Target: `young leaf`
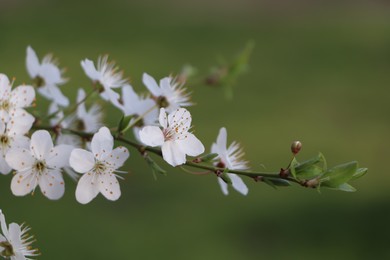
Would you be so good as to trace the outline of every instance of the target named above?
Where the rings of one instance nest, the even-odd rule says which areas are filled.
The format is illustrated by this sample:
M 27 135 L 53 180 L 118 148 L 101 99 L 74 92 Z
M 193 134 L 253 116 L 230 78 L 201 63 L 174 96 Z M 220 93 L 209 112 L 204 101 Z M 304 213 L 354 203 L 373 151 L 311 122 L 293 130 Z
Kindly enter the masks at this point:
M 322 186 L 333 188 L 337 188 L 341 185 L 345 183 L 350 180 L 357 170 L 357 165 L 358 165 L 356 161 L 355 161 L 343 164 L 334 167 L 323 174 L 320 179 L 321 185 Z

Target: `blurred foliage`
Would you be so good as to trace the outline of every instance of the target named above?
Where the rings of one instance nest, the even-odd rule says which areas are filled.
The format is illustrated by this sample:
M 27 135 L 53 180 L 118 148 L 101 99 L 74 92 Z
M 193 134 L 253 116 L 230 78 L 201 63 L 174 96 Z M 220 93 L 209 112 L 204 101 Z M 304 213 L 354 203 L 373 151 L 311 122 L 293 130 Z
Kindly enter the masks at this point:
M 65 197 L 58 201 L 47 201 L 38 191 L 34 196 L 12 197 L 9 187 L 11 176 L 0 176 L 0 205 L 9 221 L 26 222 L 31 226 L 42 255 L 39 259 L 153 259 L 157 258 L 180 259 L 368 259 L 386 259 L 390 257 L 388 246 L 390 208 L 388 186 L 390 179 L 387 169 L 390 125 L 389 116 L 390 22 L 390 8 L 386 3 L 376 5 L 373 1 L 311 3 L 307 1 L 132 1 L 115 0 L 107 1 L 44 0 L 30 1 L 1 1 L 0 6 L 0 71 L 11 77 L 16 76 L 15 84 L 29 83 L 24 63 L 26 46 L 31 45 L 40 56 L 51 51 L 67 69 L 66 74 L 71 80 L 62 89 L 74 99 L 77 87 L 90 88 L 90 83 L 80 68 L 80 59 L 89 58 L 95 60 L 98 55 L 108 53 L 124 71 L 137 91 L 144 91 L 141 81 L 142 72 L 146 72 L 157 78 L 179 73 L 183 65 L 189 64 L 197 68 L 200 74 L 207 74 L 219 56 L 230 58 L 251 39 L 257 45 L 250 59 L 250 72 L 239 77 L 234 86 L 234 100 L 227 102 L 221 89 L 195 85 L 191 89 L 196 106 L 191 108 L 196 134 L 209 149 L 221 126 L 227 127 L 230 140 L 237 140 L 245 146 L 246 157 L 254 168 L 263 164 L 269 172 L 284 167 L 289 161 L 289 146 L 292 140 L 301 140 L 304 146 L 299 156 L 305 158 L 321 150 L 332 163 L 355 160 L 370 170 L 370 174 L 355 182 L 358 192 L 346 193 L 325 190 L 320 194 L 311 189 L 296 187 L 275 190 L 248 179 L 249 193 L 245 198 L 232 190 L 228 197 L 222 195 L 215 176 L 194 176 L 169 167 L 158 159 L 154 162 L 168 172 L 155 181 L 146 161 L 134 149 L 126 167 L 130 172 L 121 183 L 122 196 L 115 204 L 100 197 L 88 205 L 79 205 L 74 198 L 75 184 L 67 178 Z M 112 126 L 117 126 L 121 116 L 118 110 L 108 110 L 106 120 Z M 48 103 L 39 97 L 36 109 L 45 109 Z

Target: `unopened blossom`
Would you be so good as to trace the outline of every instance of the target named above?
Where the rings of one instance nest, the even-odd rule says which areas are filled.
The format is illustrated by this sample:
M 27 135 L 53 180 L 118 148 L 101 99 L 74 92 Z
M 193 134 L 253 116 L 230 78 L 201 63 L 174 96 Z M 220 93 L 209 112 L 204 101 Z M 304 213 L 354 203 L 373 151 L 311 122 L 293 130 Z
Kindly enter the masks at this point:
M 108 62 L 108 55 L 98 58 L 97 64 L 96 68 L 94 62 L 88 59 L 81 61 L 81 65 L 83 69 L 86 74 L 93 82 L 98 83 L 103 87 L 102 91 L 100 94 L 103 99 L 110 102 L 119 108 L 120 104 L 119 101 L 120 97 L 119 93 L 116 92 L 112 89 L 119 88 L 126 84 L 127 80 L 122 78 L 123 76 L 122 71 L 119 71 L 114 62 Z
M 121 108 L 125 116 L 133 116 L 129 124 L 133 124 L 137 120 L 138 120 L 133 127 L 134 136 L 139 140 L 139 132 L 142 127 L 149 125 L 155 125 L 158 121 L 158 109 L 154 101 L 150 98 L 146 97 L 142 97 L 136 94 L 131 85 L 125 85 L 122 89 L 122 98 L 123 104 Z
M 61 106 L 65 107 L 69 105 L 69 100 L 60 90 L 59 86 L 67 82 L 67 79 L 62 77 L 63 71 L 59 68 L 56 60 L 49 54 L 44 57 L 40 63 L 35 51 L 28 45 L 27 50 L 26 65 L 28 73 L 33 80 L 37 88 L 39 93 L 44 97 L 56 103 Z
M 174 78 L 170 77 L 166 77 L 160 80 L 160 84 L 158 85 L 155 79 L 146 73 L 143 73 L 143 83 L 151 93 L 157 104 L 160 108 L 165 108 L 168 113 L 170 113 L 181 107 L 191 106 L 193 102 L 190 102 L 190 94 L 186 93 L 186 89 L 183 87 L 183 83 L 177 82 Z
M 16 113 L 17 114 L 25 114 L 27 118 L 27 116 L 31 117 L 31 115 L 26 112 L 24 108 L 31 106 L 35 98 L 35 92 L 33 87 L 24 85 L 16 87 L 17 88 L 12 89 L 12 84 L 6 75 L 0 73 L 0 120 L 4 122 L 8 122 L 12 116 Z
M 4 159 L 8 151 L 13 148 L 28 148 L 29 144 L 29 138 L 25 136 L 31 128 L 34 121 L 34 117 L 20 110 L 18 110 L 13 113 L 13 117 L 6 123 L 0 120 L 0 173 L 7 174 L 11 171 L 11 168 Z
M 2 232 L 0 235 L 0 256 L 14 260 L 25 260 L 32 259 L 28 257 L 33 257 L 38 255 L 38 250 L 31 247 L 31 244 L 35 241 L 33 236 L 30 235 L 26 232 L 30 232 L 30 228 L 24 224 L 20 225 L 16 223 L 12 223 L 7 227 L 4 214 L 0 208 L 0 221 Z
M 107 127 L 102 127 L 93 137 L 91 143 L 91 152 L 83 149 L 74 149 L 71 154 L 69 159 L 70 165 L 76 172 L 83 174 L 77 185 L 76 192 L 76 198 L 78 202 L 84 204 L 88 203 L 97 196 L 99 192 L 109 200 L 115 201 L 120 197 L 121 193 L 120 187 L 117 178 L 118 169 L 122 166 L 129 156 L 127 148 L 120 146 L 114 149 L 113 150 L 114 141 L 113 137 Z
M 171 113 L 167 116 L 164 108 L 160 108 L 159 122 L 162 128 L 162 129 L 156 126 L 145 126 L 140 132 L 140 140 L 146 145 L 154 147 L 161 146 L 163 158 L 168 163 L 173 166 L 181 165 L 186 162 L 186 155 L 193 156 L 198 156 L 204 152 L 204 145 L 190 132 L 191 122 L 192 119 L 189 111 L 183 108 L 178 109 Z
M 68 145 L 62 145 L 54 146 L 50 134 L 45 130 L 38 130 L 32 134 L 29 149 L 23 148 L 11 148 L 6 155 L 6 161 L 10 167 L 17 171 L 11 182 L 11 190 L 14 195 L 19 196 L 23 196 L 34 191 L 38 184 L 42 193 L 48 198 L 54 200 L 61 198 L 64 193 L 64 183 L 61 170 L 64 167 L 68 165 L 70 153 L 73 147 Z
M 227 132 L 225 128 L 221 128 L 218 135 L 216 143 L 213 143 L 211 149 L 211 153 L 215 153 L 218 154 L 217 161 L 215 165 L 221 168 L 225 168 L 233 170 L 247 170 L 248 166 L 246 161 L 242 160 L 244 154 L 238 143 L 234 141 L 227 149 Z M 227 173 L 231 180 L 233 188 L 245 196 L 248 192 L 248 189 L 246 185 L 238 175 L 230 173 Z M 224 182 L 221 178 L 217 178 L 223 193 L 226 195 L 228 194 L 228 184 Z

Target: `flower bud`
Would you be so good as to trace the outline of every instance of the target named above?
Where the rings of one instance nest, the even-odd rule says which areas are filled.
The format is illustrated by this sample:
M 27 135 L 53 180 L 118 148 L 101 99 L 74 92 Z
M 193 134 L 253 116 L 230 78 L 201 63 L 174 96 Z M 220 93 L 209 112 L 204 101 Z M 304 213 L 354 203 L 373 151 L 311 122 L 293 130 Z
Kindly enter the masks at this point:
M 298 154 L 302 147 L 302 143 L 299 141 L 294 141 L 291 146 L 291 150 L 294 155 Z

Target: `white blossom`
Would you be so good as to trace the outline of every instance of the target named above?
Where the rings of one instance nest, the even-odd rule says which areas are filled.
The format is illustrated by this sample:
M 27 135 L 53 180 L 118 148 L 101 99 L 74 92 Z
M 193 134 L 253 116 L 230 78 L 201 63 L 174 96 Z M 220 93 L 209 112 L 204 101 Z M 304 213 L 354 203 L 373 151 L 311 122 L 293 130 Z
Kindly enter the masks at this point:
M 7 227 L 4 215 L 0 208 L 0 221 L 2 232 L 0 235 L 0 256 L 14 260 L 25 260 L 32 259 L 27 257 L 33 257 L 38 255 L 38 249 L 31 249 L 31 244 L 35 241 L 33 236 L 31 236 L 27 233 L 30 229 L 29 227 L 23 224 L 19 225 L 16 223 L 12 223 Z
M 57 61 L 53 59 L 52 55 L 49 54 L 44 57 L 40 63 L 39 60 L 34 50 L 28 45 L 27 50 L 26 65 L 28 73 L 35 83 L 39 93 L 44 97 L 60 105 L 65 107 L 69 105 L 69 100 L 60 90 L 59 86 L 67 82 L 67 79 L 63 78 L 62 74 L 64 70 L 60 70 L 58 66 Z
M 76 197 L 77 201 L 83 204 L 89 203 L 93 199 L 94 199 L 100 191 L 108 200 L 116 201 L 120 196 L 121 192 L 116 173 L 120 171 L 116 170 L 121 167 L 129 156 L 127 148 L 120 146 L 114 149 L 113 148 L 114 142 L 113 137 L 107 127 L 103 127 L 92 137 L 91 148 L 92 152 L 81 149 L 74 149 L 71 154 L 69 159 L 70 165 L 75 171 L 83 174 L 78 183 L 76 190 Z
M 183 86 L 183 84 L 178 83 L 174 78 L 170 77 L 166 77 L 160 80 L 160 84 L 158 85 L 154 78 L 144 72 L 143 77 L 143 83 L 151 93 L 154 98 L 156 103 L 161 107 L 165 108 L 168 113 L 170 113 L 181 107 L 191 106 L 193 102 L 190 102 L 190 94 L 186 93 L 186 89 Z
M 35 98 L 35 92 L 33 86 L 27 86 L 23 85 L 17 87 L 12 90 L 12 85 L 8 78 L 5 74 L 0 74 L 0 120 L 4 122 L 8 122 L 15 113 L 19 115 L 20 114 L 25 114 L 27 118 L 32 116 L 26 112 L 24 108 L 31 106 Z
M 138 96 L 130 85 L 125 85 L 122 89 L 122 98 L 123 104 L 121 108 L 125 116 L 134 116 L 130 121 L 130 125 L 141 116 L 143 118 L 134 125 L 133 130 L 135 136 L 139 141 L 139 133 L 140 129 L 144 126 L 151 125 L 155 125 L 158 121 L 158 110 L 156 105 L 154 101 L 150 98 Z
M 4 159 L 9 149 L 16 148 L 28 148 L 29 144 L 29 138 L 25 136 L 30 129 L 35 119 L 30 115 L 23 112 L 17 109 L 13 115 L 13 117 L 6 123 L 0 120 L 0 173 L 4 174 L 8 174 L 11 170 L 11 168 Z
M 218 154 L 217 161 L 215 165 L 221 168 L 227 168 L 233 170 L 247 170 L 248 168 L 247 162 L 242 160 L 244 154 L 238 143 L 234 142 L 227 148 L 227 132 L 225 128 L 221 128 L 218 135 L 216 143 L 213 143 L 211 149 L 211 153 L 215 153 Z M 230 173 L 227 174 L 231 178 L 233 188 L 245 196 L 248 192 L 248 189 L 246 185 L 238 175 Z M 228 186 L 221 178 L 217 178 L 223 193 L 226 195 L 228 194 Z
M 50 134 L 45 130 L 38 130 L 32 134 L 29 149 L 23 148 L 11 148 L 6 155 L 6 161 L 10 167 L 17 171 L 11 182 L 11 190 L 15 196 L 23 196 L 34 191 L 38 184 L 43 194 L 50 199 L 55 200 L 61 198 L 64 192 L 64 183 L 61 171 L 61 168 L 68 166 L 69 156 L 73 146 L 63 145 L 54 146 Z
M 163 129 L 156 126 L 145 126 L 140 132 L 140 140 L 146 145 L 154 147 L 157 146 L 161 146 L 163 158 L 168 163 L 173 166 L 181 165 L 186 162 L 186 155 L 193 156 L 198 156 L 204 152 L 204 145 L 190 132 L 191 122 L 192 119 L 190 114 L 186 109 L 182 108 L 178 109 L 167 116 L 164 108 L 160 108 L 159 122 Z
M 100 94 L 104 100 L 109 101 L 116 106 L 120 107 L 119 101 L 120 97 L 119 93 L 115 92 L 112 88 L 119 88 L 126 84 L 127 80 L 122 78 L 122 72 L 118 70 L 114 62 L 108 62 L 108 55 L 98 58 L 97 65 L 95 68 L 94 62 L 88 59 L 81 61 L 81 65 L 84 71 L 89 78 L 94 82 L 98 82 L 102 86 L 104 91 L 103 90 Z

